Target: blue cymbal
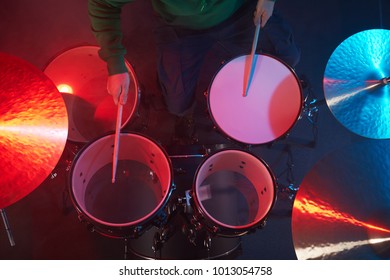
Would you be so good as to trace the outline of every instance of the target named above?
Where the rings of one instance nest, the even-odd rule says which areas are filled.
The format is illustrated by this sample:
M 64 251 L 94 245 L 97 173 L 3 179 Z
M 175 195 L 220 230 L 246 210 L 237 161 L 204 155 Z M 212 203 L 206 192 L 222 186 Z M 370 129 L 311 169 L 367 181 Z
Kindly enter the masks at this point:
M 323 83 L 325 98 L 328 106 L 335 117 L 341 124 L 354 133 L 364 137 L 375 139 L 390 139 L 390 89 L 389 85 L 390 77 L 390 30 L 378 29 L 373 29 L 357 33 L 344 40 L 333 52 L 326 66 Z

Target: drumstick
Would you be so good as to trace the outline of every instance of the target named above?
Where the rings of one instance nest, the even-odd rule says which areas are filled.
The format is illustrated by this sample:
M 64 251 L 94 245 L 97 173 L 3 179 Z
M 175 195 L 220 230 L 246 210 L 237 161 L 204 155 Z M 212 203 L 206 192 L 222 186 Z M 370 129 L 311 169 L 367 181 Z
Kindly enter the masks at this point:
M 123 106 L 121 102 L 119 101 L 118 103 L 117 116 L 115 134 L 114 146 L 113 159 L 112 179 L 112 183 L 114 184 L 115 182 L 117 166 L 118 158 L 118 154 L 120 142 L 120 133 L 122 121 L 122 116 Z
M 244 79 L 244 88 L 243 97 L 247 96 L 247 95 L 254 72 L 255 68 L 255 56 L 261 25 L 261 17 L 260 15 L 259 20 L 256 24 L 254 39 L 252 44 L 252 48 L 251 53 L 249 59 L 249 64 L 247 60 L 247 62 L 245 66 Z M 263 1 L 259 0 L 257 4 L 256 14 L 257 12 L 258 14 L 261 6 L 262 8 Z

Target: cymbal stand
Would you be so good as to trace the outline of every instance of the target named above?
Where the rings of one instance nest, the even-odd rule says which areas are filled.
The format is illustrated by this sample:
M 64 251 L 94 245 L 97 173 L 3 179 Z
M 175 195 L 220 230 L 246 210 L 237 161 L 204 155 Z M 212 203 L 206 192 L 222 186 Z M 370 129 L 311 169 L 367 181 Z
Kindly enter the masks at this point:
M 4 209 L 0 209 L 0 212 L 4 223 L 5 229 L 7 233 L 8 238 L 11 246 L 15 246 L 16 245 L 11 231 L 10 227 L 5 210 Z
M 295 196 L 297 191 L 299 190 L 299 186 L 295 186 L 295 179 L 293 171 L 294 163 L 293 155 L 292 153 L 291 146 L 287 144 L 286 150 L 288 155 L 287 158 L 286 168 L 283 172 L 276 177 L 279 178 L 283 175 L 286 174 L 287 180 L 287 184 L 285 187 L 284 185 L 282 189 L 279 190 L 283 193 L 286 193 L 289 199 L 293 200 Z M 282 186 L 281 184 L 278 185 Z

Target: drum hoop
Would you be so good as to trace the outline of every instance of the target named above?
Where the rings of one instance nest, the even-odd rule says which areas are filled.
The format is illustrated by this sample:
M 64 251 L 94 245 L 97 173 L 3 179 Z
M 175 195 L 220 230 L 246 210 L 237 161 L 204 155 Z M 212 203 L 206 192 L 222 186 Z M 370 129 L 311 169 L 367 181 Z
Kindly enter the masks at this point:
M 121 128 L 123 128 L 132 120 L 135 115 L 137 115 L 139 106 L 140 106 L 141 90 L 140 84 L 134 68 L 129 61 L 125 58 L 125 64 L 130 76 L 131 76 L 131 81 L 134 86 L 135 94 L 135 101 L 134 105 L 131 109 L 129 116 L 122 124 Z M 58 52 L 48 60 L 48 62 L 43 66 L 42 71 L 44 73 L 51 63 L 57 59 L 60 56 L 72 50 L 80 48 L 95 48 L 99 50 L 100 46 L 95 44 L 78 44 L 71 47 L 69 47 Z M 79 142 L 79 141 L 67 139 L 73 142 Z M 96 137 L 90 141 L 98 139 L 100 137 Z M 81 142 L 83 143 L 89 143 L 88 142 Z
M 253 228 L 255 228 L 259 225 L 265 220 L 266 220 L 270 212 L 273 208 L 275 204 L 277 197 L 277 191 L 278 187 L 276 182 L 276 178 L 268 164 L 262 159 L 252 153 L 242 149 L 236 148 L 223 148 L 223 149 L 215 151 L 207 156 L 199 165 L 196 170 L 193 184 L 192 193 L 192 198 L 194 201 L 196 210 L 202 217 L 205 222 L 207 227 L 211 229 L 216 225 L 223 228 L 223 230 L 227 231 L 231 234 L 216 233 L 221 236 L 239 236 L 244 234 Z M 246 225 L 238 226 L 230 226 L 220 222 L 212 217 L 204 208 L 198 198 L 196 194 L 196 185 L 199 173 L 201 168 L 203 167 L 207 160 L 219 153 L 225 152 L 223 151 L 237 151 L 246 153 L 250 156 L 257 160 L 264 165 L 270 176 L 272 181 L 274 195 L 271 204 L 269 205 L 269 209 L 262 219 L 253 222 Z
M 281 138 L 287 134 L 297 122 L 302 111 L 304 104 L 303 95 L 303 91 L 302 86 L 296 73 L 294 69 L 289 65 L 280 59 L 275 56 L 268 54 L 257 54 L 258 56 L 262 56 L 270 58 L 275 60 L 281 63 L 288 68 L 288 69 L 296 80 L 297 82 L 300 94 L 300 108 L 297 113 L 295 120 L 287 130 L 286 132 L 275 139 L 263 143 L 259 143 L 243 142 L 227 133 L 219 124 L 212 113 L 210 103 L 211 88 L 216 77 L 222 69 L 229 63 L 238 58 L 246 56 L 246 55 L 237 56 L 223 63 L 216 72 L 212 78 L 209 86 L 207 92 L 207 106 L 210 117 L 212 121 L 221 132 L 230 139 L 236 142 L 241 143 L 252 145 L 260 145 L 269 143 Z
M 99 226 L 113 227 L 111 228 L 126 227 L 137 226 L 142 223 L 142 225 L 152 220 L 167 204 L 174 189 L 173 174 L 173 170 L 172 163 L 166 151 L 162 147 L 162 146 L 152 139 L 141 133 L 129 132 L 122 132 L 122 134 L 129 134 L 134 135 L 141 138 L 144 138 L 149 141 L 156 145 L 161 151 L 164 155 L 167 161 L 169 168 L 169 188 L 164 197 L 156 207 L 149 213 L 143 217 L 137 220 L 125 223 L 112 223 L 104 221 L 93 216 L 87 211 L 81 207 L 76 198 L 73 191 L 73 186 L 72 182 L 74 171 L 75 165 L 85 150 L 86 150 L 99 140 L 114 134 L 110 132 L 96 138 L 92 141 L 85 145 L 83 147 L 77 154 L 72 162 L 71 170 L 68 174 L 67 179 L 68 191 L 69 191 L 71 200 L 73 205 L 79 213 L 81 213 L 88 218 L 91 222 L 99 222 Z

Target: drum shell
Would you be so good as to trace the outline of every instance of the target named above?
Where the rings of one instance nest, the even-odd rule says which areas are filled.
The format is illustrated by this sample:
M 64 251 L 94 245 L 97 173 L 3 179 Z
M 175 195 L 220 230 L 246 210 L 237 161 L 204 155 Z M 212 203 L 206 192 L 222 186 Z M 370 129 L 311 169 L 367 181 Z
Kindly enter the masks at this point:
M 146 165 L 160 178 L 162 191 L 163 195 L 157 206 L 145 216 L 135 220 L 120 222 L 116 222 L 104 221 L 90 213 L 86 208 L 84 195 L 85 197 L 86 188 L 92 177 L 101 166 L 112 163 L 112 158 L 114 143 L 114 134 L 109 133 L 96 139 L 83 147 L 77 155 L 72 165 L 68 180 L 69 191 L 72 203 L 76 210 L 80 221 L 87 224 L 87 226 L 91 231 L 95 231 L 105 236 L 115 238 L 137 238 L 146 230 L 153 226 L 159 227 L 165 224 L 168 215 L 166 209 L 167 204 L 174 189 L 172 165 L 168 156 L 159 144 L 144 135 L 137 133 L 121 133 L 118 160 L 135 160 Z M 94 154 L 95 150 L 98 150 L 98 155 Z M 92 155 L 94 160 L 89 160 Z M 113 188 L 118 186 L 112 185 Z
M 241 236 L 264 226 L 270 212 L 275 204 L 277 189 L 276 180 L 271 170 L 265 161 L 246 151 L 239 149 L 222 149 L 211 154 L 200 164 L 196 171 L 193 186 L 191 190 L 191 204 L 193 211 L 193 218 L 191 222 L 198 230 L 204 229 L 208 231 L 213 235 L 224 237 L 234 237 Z M 269 194 L 267 197 L 267 208 L 263 214 L 257 215 L 256 220 L 247 225 L 236 226 L 224 224 L 223 222 L 217 220 L 209 214 L 207 210 L 202 205 L 202 199 L 199 194 L 200 193 L 199 186 L 205 180 L 199 179 L 202 175 L 206 180 L 208 176 L 220 171 L 227 171 L 238 172 L 244 175 L 249 175 L 249 180 L 253 182 L 255 174 L 253 169 L 259 166 L 268 184 L 267 189 Z M 264 194 L 257 193 L 258 197 Z M 247 174 L 246 170 L 250 170 Z

